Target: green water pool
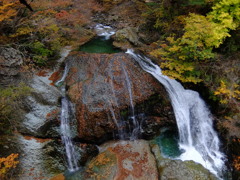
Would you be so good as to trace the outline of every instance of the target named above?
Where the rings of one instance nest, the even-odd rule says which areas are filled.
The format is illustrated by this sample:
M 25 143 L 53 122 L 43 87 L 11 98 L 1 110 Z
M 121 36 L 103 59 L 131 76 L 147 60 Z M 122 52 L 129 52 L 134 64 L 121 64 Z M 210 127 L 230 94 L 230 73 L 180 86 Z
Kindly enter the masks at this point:
M 160 148 L 162 154 L 166 157 L 172 158 L 176 158 L 180 156 L 182 152 L 181 151 L 179 148 L 178 143 L 178 137 L 177 133 L 173 131 L 168 129 L 163 129 L 160 136 L 156 138 L 156 141 Z
M 120 49 L 113 46 L 113 41 L 110 39 L 105 39 L 105 37 L 96 37 L 85 44 L 79 47 L 79 51 L 90 53 L 117 53 L 122 51 Z

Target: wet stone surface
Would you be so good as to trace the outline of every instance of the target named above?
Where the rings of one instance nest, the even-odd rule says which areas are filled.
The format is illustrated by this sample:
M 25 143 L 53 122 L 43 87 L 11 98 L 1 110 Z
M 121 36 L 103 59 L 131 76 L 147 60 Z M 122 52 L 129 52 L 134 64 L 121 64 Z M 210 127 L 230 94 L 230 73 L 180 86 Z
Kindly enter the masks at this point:
M 25 180 L 38 179 L 43 178 L 41 179 L 46 179 L 55 175 L 65 170 L 64 163 L 64 159 L 62 155 L 63 148 L 61 143 L 57 141 L 49 139 L 40 139 L 28 136 L 24 136 L 17 134 L 13 136 L 0 136 L 0 147 L 1 157 L 6 157 L 12 153 L 19 154 L 19 158 L 17 160 L 20 162 L 15 169 L 12 178 L 18 180 Z

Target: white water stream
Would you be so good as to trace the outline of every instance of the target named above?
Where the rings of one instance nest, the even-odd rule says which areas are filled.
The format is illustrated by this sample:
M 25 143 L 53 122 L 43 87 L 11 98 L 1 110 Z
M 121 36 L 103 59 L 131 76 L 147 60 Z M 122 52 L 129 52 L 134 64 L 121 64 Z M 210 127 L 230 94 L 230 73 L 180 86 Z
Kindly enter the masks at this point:
M 70 102 L 66 97 L 62 97 L 61 104 L 62 102 L 61 117 L 61 124 L 60 128 L 61 132 L 61 137 L 63 144 L 64 142 L 67 159 L 68 165 L 68 170 L 71 172 L 73 172 L 79 169 L 76 158 L 77 157 L 75 151 L 74 146 L 71 139 L 71 130 L 70 125 L 71 113 L 73 108 L 71 103 Z
M 58 80 L 55 84 L 56 86 L 62 86 L 62 87 L 61 89 L 63 96 L 61 100 L 61 114 L 60 118 L 61 122 L 60 128 L 61 136 L 62 141 L 65 146 L 65 148 L 67 159 L 68 170 L 71 172 L 77 171 L 79 169 L 77 161 L 76 154 L 74 146 L 72 142 L 72 132 L 70 124 L 71 124 L 73 116 L 74 110 L 73 104 L 71 104 L 71 103 L 65 95 L 65 91 L 66 91 L 64 84 L 63 86 L 62 85 L 64 82 L 67 76 L 69 71 L 69 67 L 68 63 L 65 63 L 65 67 L 64 72 L 60 80 Z M 60 60 L 59 62 L 62 62 L 68 54 L 70 51 L 71 50 L 67 50 L 66 52 Z
M 130 54 L 139 64 L 142 68 L 142 69 L 151 74 L 165 87 L 169 95 L 174 112 L 177 123 L 179 134 L 179 147 L 183 152 L 179 158 L 184 161 L 187 160 L 192 160 L 203 165 L 207 169 L 220 178 L 222 171 L 224 167 L 224 154 L 221 153 L 219 149 L 219 139 L 216 133 L 213 128 L 211 114 L 209 110 L 206 105 L 197 92 L 190 90 L 184 89 L 182 85 L 177 81 L 166 76 L 162 74 L 161 69 L 156 65 L 151 62 L 151 60 L 146 57 L 135 54 L 132 50 L 128 50 L 126 53 Z
M 110 39 L 111 36 L 115 34 L 115 31 L 111 28 L 113 27 L 102 25 L 104 24 L 98 24 L 95 26 L 95 30 L 98 36 L 102 36 L 105 37 L 106 40 Z

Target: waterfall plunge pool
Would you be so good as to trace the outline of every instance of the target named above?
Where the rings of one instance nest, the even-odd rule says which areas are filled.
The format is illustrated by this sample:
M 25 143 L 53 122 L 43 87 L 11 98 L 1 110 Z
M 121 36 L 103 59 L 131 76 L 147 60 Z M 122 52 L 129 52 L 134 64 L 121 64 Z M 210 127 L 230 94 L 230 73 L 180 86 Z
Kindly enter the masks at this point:
M 83 52 L 92 53 L 116 53 L 121 52 L 121 49 L 117 48 L 118 47 L 113 46 L 113 41 L 112 39 L 108 39 L 102 36 L 100 36 L 93 38 L 93 39 L 81 46 L 80 46 L 78 50 Z
M 178 142 L 179 139 L 178 136 L 177 132 L 167 128 L 163 128 L 161 131 L 160 137 L 159 135 L 156 139 L 155 138 L 156 142 L 160 148 L 161 152 L 164 157 L 171 158 L 175 158 L 179 157 L 182 153 L 182 152 L 179 147 Z

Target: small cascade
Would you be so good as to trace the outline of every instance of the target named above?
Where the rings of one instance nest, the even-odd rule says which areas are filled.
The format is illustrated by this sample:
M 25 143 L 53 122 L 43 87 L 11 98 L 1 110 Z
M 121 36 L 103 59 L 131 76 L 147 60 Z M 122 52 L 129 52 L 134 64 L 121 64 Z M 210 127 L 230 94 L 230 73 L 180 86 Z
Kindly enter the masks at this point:
M 77 162 L 76 155 L 75 151 L 74 146 L 71 139 L 70 119 L 72 118 L 72 109 L 73 109 L 72 105 L 68 99 L 66 98 L 68 97 L 62 97 L 61 104 L 62 102 L 61 119 L 61 124 L 60 128 L 61 132 L 61 137 L 63 144 L 64 142 L 67 159 L 68 165 L 68 170 L 71 172 L 75 171 L 79 169 Z
M 184 161 L 185 160 L 192 160 L 203 165 L 207 169 L 220 178 L 224 167 L 224 155 L 220 152 L 219 147 L 219 140 L 217 134 L 213 128 L 211 114 L 204 102 L 200 97 L 198 93 L 194 91 L 190 90 L 185 90 L 181 84 L 175 80 L 170 78 L 166 76 L 161 73 L 161 69 L 156 65 L 151 62 L 151 60 L 146 57 L 135 54 L 132 50 L 128 50 L 126 53 L 130 54 L 139 64 L 145 71 L 153 75 L 166 89 L 169 95 L 174 112 L 177 123 L 179 134 L 179 147 L 183 152 L 179 158 Z
M 95 29 L 96 32 L 98 36 L 106 37 L 105 38 L 105 40 L 111 39 L 109 38 L 116 33 L 115 32 L 112 28 L 113 27 L 102 25 L 104 24 L 97 24 L 94 29 Z
M 67 76 L 69 71 L 69 67 L 68 63 L 65 63 L 65 67 L 64 72 L 60 80 L 59 80 L 54 84 L 57 86 L 61 86 L 65 80 Z

